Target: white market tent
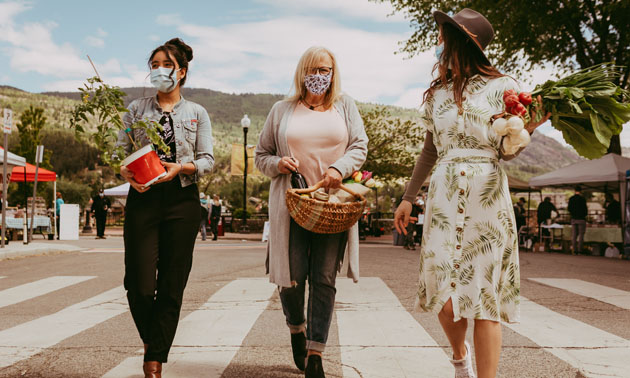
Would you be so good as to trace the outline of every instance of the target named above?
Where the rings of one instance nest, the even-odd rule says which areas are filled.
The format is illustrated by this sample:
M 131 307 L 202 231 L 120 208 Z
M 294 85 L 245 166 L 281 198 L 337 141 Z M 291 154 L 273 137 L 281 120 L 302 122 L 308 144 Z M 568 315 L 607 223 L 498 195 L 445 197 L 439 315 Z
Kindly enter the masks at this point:
M 7 152 L 7 170 L 10 174 L 13 167 L 18 166 L 22 167 L 26 166 L 26 162 L 25 158 L 17 155 L 8 151 Z M 3 164 L 4 150 L 1 146 L 0 149 L 0 170 L 2 166 Z
M 626 170 L 630 170 L 630 158 L 626 158 L 616 154 L 608 154 L 603 157 L 598 159 L 581 161 L 559 169 L 530 179 L 528 184 L 532 187 L 552 187 L 571 188 L 579 184 L 585 190 L 615 193 L 619 193 L 623 216 L 625 219 Z
M 126 197 L 127 196 L 129 191 L 130 185 L 129 183 L 124 183 L 122 185 L 107 189 L 104 190 L 104 195 L 107 196 L 122 196 Z

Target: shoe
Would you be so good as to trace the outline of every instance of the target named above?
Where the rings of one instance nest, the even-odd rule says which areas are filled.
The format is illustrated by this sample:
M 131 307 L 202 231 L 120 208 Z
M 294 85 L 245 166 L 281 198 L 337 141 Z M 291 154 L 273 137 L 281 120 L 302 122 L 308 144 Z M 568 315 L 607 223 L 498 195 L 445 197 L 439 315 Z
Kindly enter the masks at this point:
M 404 249 L 407 250 L 409 250 L 409 247 L 406 245 L 404 245 Z
M 216 241 L 218 240 L 218 239 L 216 237 L 211 240 Z
M 148 361 L 143 363 L 143 370 L 145 377 L 146 378 L 161 378 L 162 367 L 162 363 L 157 361 Z
M 465 341 L 466 352 L 466 356 L 462 359 L 458 360 L 451 360 L 451 362 L 455 368 L 455 378 L 476 378 L 476 375 L 473 369 L 469 342 Z
M 305 378 L 325 378 L 325 376 L 322 364 L 321 356 L 314 354 L 309 356 L 306 366 L 305 374 Z
M 305 363 L 307 351 L 306 350 L 306 337 L 304 332 L 298 332 L 300 333 L 291 334 L 291 342 L 293 357 L 294 362 L 297 368 L 301 371 L 305 371 Z

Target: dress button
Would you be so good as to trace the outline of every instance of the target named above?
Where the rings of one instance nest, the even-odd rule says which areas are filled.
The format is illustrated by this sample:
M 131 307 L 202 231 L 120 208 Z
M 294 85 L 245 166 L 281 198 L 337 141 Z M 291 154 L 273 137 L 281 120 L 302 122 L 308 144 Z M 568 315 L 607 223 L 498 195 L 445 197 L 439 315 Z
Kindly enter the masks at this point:
M 454 266 L 457 270 L 458 268 L 459 270 L 460 266 L 459 264 L 455 264 Z
M 464 189 L 460 189 L 459 193 L 460 195 L 464 195 L 465 193 Z
M 178 144 L 181 145 L 182 145 L 182 141 L 178 141 Z
M 464 212 L 464 210 L 460 208 L 458 211 L 460 214 Z
M 462 232 L 463 230 L 463 228 L 461 227 L 457 227 L 456 230 L 458 232 Z
M 466 172 L 465 171 L 461 171 L 460 174 L 461 176 L 465 176 L 466 174 Z
M 461 245 L 457 245 L 456 248 L 458 250 L 460 250 L 461 249 Z
M 452 282 L 451 285 L 451 287 L 455 288 L 456 287 L 456 283 Z

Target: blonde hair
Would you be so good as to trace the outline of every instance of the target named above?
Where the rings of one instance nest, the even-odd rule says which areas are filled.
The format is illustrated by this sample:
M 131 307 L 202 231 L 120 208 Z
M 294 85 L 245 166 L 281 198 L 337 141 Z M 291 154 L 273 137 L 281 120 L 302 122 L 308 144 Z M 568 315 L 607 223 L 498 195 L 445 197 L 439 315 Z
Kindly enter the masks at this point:
M 309 69 L 314 67 L 326 53 L 332 61 L 332 73 L 331 84 L 326 92 L 322 106 L 326 109 L 330 108 L 341 95 L 341 84 L 339 72 L 335 56 L 329 49 L 319 46 L 313 46 L 305 51 L 298 62 L 294 76 L 294 84 L 293 82 L 294 93 L 289 99 L 293 101 L 303 100 L 306 96 L 307 90 L 304 83 L 304 79 L 307 74 Z

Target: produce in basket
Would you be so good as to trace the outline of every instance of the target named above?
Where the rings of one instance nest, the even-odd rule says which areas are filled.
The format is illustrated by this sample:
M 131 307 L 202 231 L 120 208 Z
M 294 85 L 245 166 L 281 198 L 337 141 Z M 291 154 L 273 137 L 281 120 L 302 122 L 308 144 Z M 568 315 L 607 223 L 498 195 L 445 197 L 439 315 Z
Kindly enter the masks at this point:
M 622 131 L 623 124 L 630 121 L 630 92 L 621 88 L 614 83 L 621 75 L 621 67 L 606 63 L 584 69 L 556 81 L 549 81 L 536 87 L 531 94 L 526 92 L 517 93 L 512 90 L 505 91 L 503 98 L 507 115 L 516 115 L 529 121 L 532 113 L 536 121 L 540 120 L 546 112 L 550 112 L 552 126 L 562 132 L 565 141 L 573 147 L 581 156 L 591 159 L 598 158 L 606 154 L 612 137 Z M 517 149 L 515 135 L 504 129 L 509 128 L 501 121 L 494 120 L 493 127 L 499 136 L 510 135 L 504 138 L 503 145 L 505 152 Z M 528 138 L 523 137 L 518 139 L 522 143 Z M 542 103 L 532 99 L 542 99 Z

